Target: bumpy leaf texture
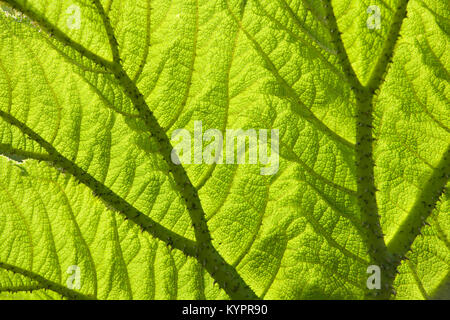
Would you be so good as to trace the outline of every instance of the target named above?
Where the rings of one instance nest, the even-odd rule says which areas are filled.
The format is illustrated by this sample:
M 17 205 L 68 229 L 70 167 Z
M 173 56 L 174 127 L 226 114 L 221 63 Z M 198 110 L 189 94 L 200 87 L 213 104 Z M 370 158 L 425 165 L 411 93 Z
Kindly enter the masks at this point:
M 448 192 L 450 169 L 449 47 L 450 17 L 448 2 L 443 0 L 145 0 L 43 1 L 1 0 L 0 23 L 0 254 L 0 299 L 259 299 L 357 299 L 372 298 L 423 299 L 445 297 L 450 265 L 450 201 Z M 261 164 L 175 164 L 171 161 L 172 133 L 181 127 L 194 133 L 194 121 L 202 121 L 203 129 L 279 129 L 279 171 L 273 175 L 260 175 Z M 381 288 L 367 289 L 367 268 L 374 264 L 381 268 Z

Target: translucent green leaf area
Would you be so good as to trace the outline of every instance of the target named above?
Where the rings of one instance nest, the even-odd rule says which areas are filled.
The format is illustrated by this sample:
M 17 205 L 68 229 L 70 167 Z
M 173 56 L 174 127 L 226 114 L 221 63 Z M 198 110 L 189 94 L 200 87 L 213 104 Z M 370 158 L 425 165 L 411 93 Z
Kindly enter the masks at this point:
M 113 0 L 76 1 L 0 0 L 0 299 L 429 299 L 447 297 L 450 274 L 450 200 L 448 191 L 450 171 L 450 78 L 450 8 L 446 0 Z M 176 141 L 170 138 L 177 129 L 186 129 L 193 134 L 196 121 L 202 121 L 203 130 L 252 129 L 279 129 L 279 168 L 275 175 L 260 175 L 261 164 L 175 164 L 170 157 Z M 367 286 L 370 265 L 380 267 L 380 288 Z

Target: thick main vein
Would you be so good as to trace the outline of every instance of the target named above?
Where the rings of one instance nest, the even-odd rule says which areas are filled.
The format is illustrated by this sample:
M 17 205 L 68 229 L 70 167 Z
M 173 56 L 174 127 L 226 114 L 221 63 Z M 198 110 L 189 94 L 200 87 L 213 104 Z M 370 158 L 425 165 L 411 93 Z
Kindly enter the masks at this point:
M 39 16 L 36 12 L 19 3 L 15 0 L 4 0 L 4 2 L 8 3 L 12 8 L 22 13 L 40 26 L 42 30 L 50 34 L 56 39 L 60 42 L 69 46 L 80 54 L 96 64 L 106 69 L 110 69 L 112 63 L 104 58 L 96 54 L 79 43 L 75 41 L 70 38 L 63 32 L 58 28 L 43 17 Z
M 366 240 L 369 245 L 369 255 L 372 263 L 379 266 L 384 270 L 381 275 L 383 285 L 381 289 L 370 293 L 371 297 L 386 299 L 392 295 L 392 284 L 395 277 L 396 268 L 392 263 L 392 256 L 386 245 L 380 223 L 376 198 L 377 189 L 375 185 L 374 174 L 375 161 L 373 155 L 373 107 L 375 93 L 384 80 L 389 64 L 392 58 L 403 21 L 406 16 L 406 8 L 409 0 L 402 0 L 398 6 L 384 46 L 370 77 L 367 85 L 363 86 L 357 76 L 350 61 L 341 36 L 330 0 L 322 0 L 326 15 L 325 20 L 338 53 L 339 58 L 348 79 L 354 84 L 353 89 L 357 100 L 356 153 L 357 192 L 358 204 L 361 214 L 367 225 Z
M 16 127 L 32 140 L 39 144 L 48 154 L 48 161 L 54 166 L 63 169 L 89 188 L 99 197 L 115 209 L 115 211 L 119 212 L 148 232 L 154 237 L 167 243 L 171 243 L 173 247 L 183 251 L 190 256 L 194 256 L 196 251 L 194 242 L 175 233 L 156 222 L 132 206 L 106 186 L 104 185 L 87 172 L 82 169 L 76 164 L 65 157 L 60 153 L 47 141 L 29 127 L 12 116 L 0 110 L 0 117 L 12 126 Z M 31 159 L 33 154 L 27 154 Z
M 226 292 L 233 299 L 258 299 L 256 295 L 232 266 L 228 264 L 212 245 L 210 233 L 207 226 L 204 212 L 197 191 L 190 180 L 183 166 L 174 164 L 171 158 L 172 147 L 169 139 L 145 101 L 144 97 L 140 91 L 123 68 L 114 31 L 100 1 L 93 0 L 102 19 L 108 38 L 113 57 L 112 62 L 100 57 L 72 40 L 56 27 L 34 12 L 12 0 L 6 1 L 14 8 L 22 12 L 35 21 L 45 30 L 53 34 L 55 39 L 71 47 L 85 57 L 111 71 L 135 107 L 151 135 L 153 135 L 159 143 L 159 152 L 163 157 L 176 183 L 176 188 L 185 203 L 192 221 L 196 239 L 196 243 L 177 234 L 157 223 L 129 204 L 115 193 L 77 165 L 63 156 L 51 145 L 25 124 L 4 112 L 0 110 L 0 116 L 7 122 L 20 129 L 33 140 L 39 143 L 49 154 L 54 165 L 63 168 L 87 186 L 119 212 L 123 213 L 131 220 L 157 238 L 183 251 L 186 255 L 195 257 Z
M 195 255 L 197 259 L 232 299 L 258 299 L 255 294 L 233 267 L 225 261 L 212 244 L 211 237 L 205 218 L 205 213 L 196 189 L 188 177 L 187 173 L 182 165 L 176 165 L 172 160 L 172 146 L 166 133 L 159 123 L 147 104 L 144 97 L 136 85 L 125 71 L 120 63 L 120 56 L 117 56 L 114 62 L 110 66 L 117 80 L 124 90 L 125 93 L 130 99 L 142 118 L 150 134 L 154 136 L 159 143 L 159 152 L 163 157 L 176 183 L 177 190 L 181 196 L 185 203 L 191 219 L 197 244 Z M 113 56 L 119 53 L 113 30 L 107 17 L 101 16 L 110 41 Z M 99 14 L 104 15 L 104 11 L 100 7 Z M 97 5 L 101 7 L 101 3 Z

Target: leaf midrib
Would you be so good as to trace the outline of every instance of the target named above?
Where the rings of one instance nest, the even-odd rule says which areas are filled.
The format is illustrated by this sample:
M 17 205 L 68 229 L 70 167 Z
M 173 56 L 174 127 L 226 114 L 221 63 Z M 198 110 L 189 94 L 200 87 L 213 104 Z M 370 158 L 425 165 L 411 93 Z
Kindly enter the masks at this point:
M 197 244 L 178 235 L 158 224 L 137 210 L 115 194 L 107 187 L 97 182 L 93 177 L 56 151 L 50 144 L 23 123 L 0 110 L 0 116 L 12 125 L 20 129 L 33 140 L 39 143 L 49 154 L 52 161 L 66 170 L 89 187 L 106 201 L 114 206 L 109 197 L 117 198 L 121 205 L 135 214 L 130 216 L 128 211 L 118 210 L 156 237 L 181 250 L 186 254 L 197 258 L 230 297 L 237 299 L 256 299 L 257 297 L 232 266 L 228 264 L 212 245 L 203 210 L 196 190 L 193 186 L 182 166 L 177 166 L 170 161 L 170 141 L 152 114 L 139 90 L 123 69 L 117 43 L 113 30 L 102 6 L 98 0 L 94 2 L 101 16 L 109 41 L 113 57 L 112 63 L 98 56 L 69 38 L 55 26 L 26 8 L 14 1 L 10 0 L 9 4 L 35 21 L 45 30 L 52 33 L 55 38 L 71 47 L 82 55 L 96 63 L 112 71 L 118 81 L 144 120 L 150 133 L 156 136 L 163 150 L 160 150 L 171 170 L 180 192 L 185 201 L 192 220 L 197 242 Z M 103 191 L 98 193 L 98 188 Z

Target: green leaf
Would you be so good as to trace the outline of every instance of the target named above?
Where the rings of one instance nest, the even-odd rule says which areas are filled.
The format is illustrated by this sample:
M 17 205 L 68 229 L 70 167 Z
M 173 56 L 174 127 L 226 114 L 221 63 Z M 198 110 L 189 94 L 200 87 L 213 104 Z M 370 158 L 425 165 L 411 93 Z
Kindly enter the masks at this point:
M 450 11 L 443 1 L 421 0 L 355 1 L 263 0 L 31 1 L 0 1 L 0 299 L 356 299 L 372 298 L 425 299 L 447 297 L 450 274 L 450 202 L 448 193 L 450 170 L 449 49 Z M 178 129 L 186 129 L 194 136 L 196 123 L 201 120 L 203 132 L 215 128 L 224 134 L 229 129 L 279 130 L 279 168 L 273 175 L 261 175 L 262 164 L 173 163 L 172 152 L 178 141 L 172 138 Z M 368 267 L 380 266 L 381 288 L 368 288 Z

